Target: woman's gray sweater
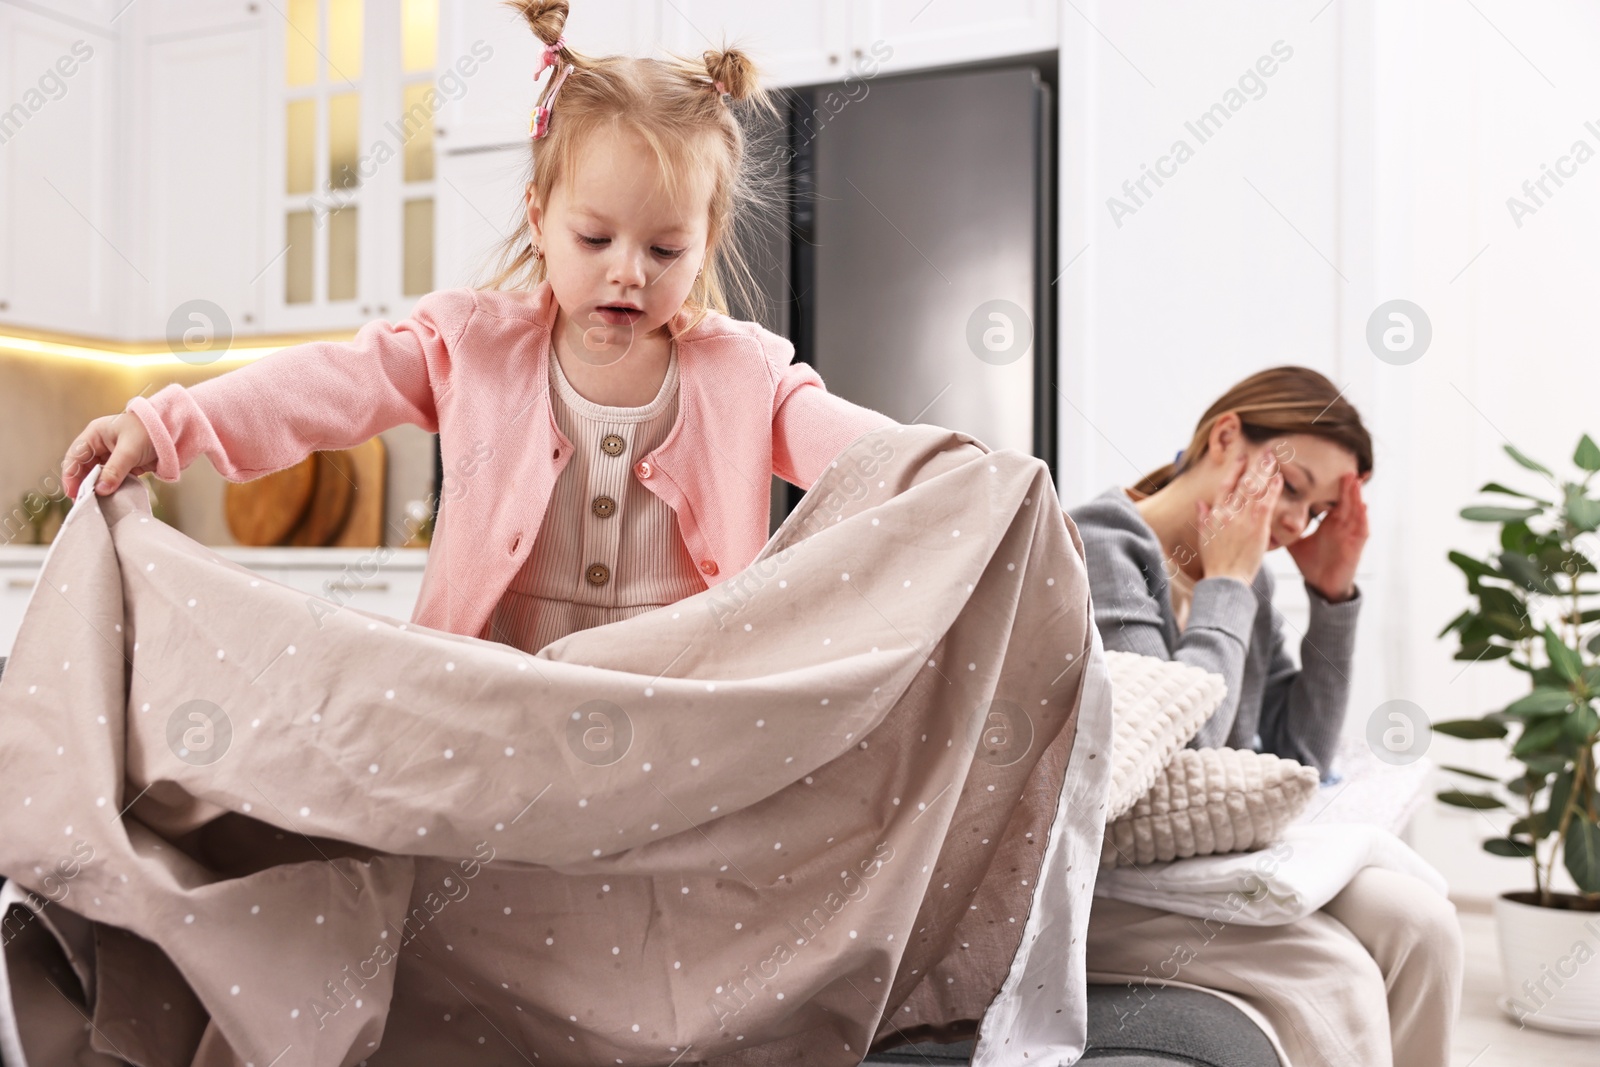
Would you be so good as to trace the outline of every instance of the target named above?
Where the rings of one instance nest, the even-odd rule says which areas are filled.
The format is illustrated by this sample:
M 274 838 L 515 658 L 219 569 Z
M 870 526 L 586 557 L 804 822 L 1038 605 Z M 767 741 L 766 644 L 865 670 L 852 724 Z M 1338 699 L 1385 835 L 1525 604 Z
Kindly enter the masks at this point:
M 1333 603 L 1307 584 L 1310 607 L 1309 625 L 1300 645 L 1302 666 L 1297 669 L 1284 647 L 1283 617 L 1271 607 L 1275 579 L 1263 565 L 1250 587 L 1232 577 L 1203 578 L 1195 584 L 1186 627 L 1180 632 L 1171 604 L 1166 564 L 1158 538 L 1121 487 L 1114 487 L 1068 512 L 1083 542 L 1096 622 L 1105 648 L 1182 661 L 1222 675 L 1228 694 L 1188 747 L 1246 748 L 1270 752 L 1316 768 L 1324 781 L 1332 777 L 1332 760 L 1345 718 L 1360 592 L 1349 601 Z

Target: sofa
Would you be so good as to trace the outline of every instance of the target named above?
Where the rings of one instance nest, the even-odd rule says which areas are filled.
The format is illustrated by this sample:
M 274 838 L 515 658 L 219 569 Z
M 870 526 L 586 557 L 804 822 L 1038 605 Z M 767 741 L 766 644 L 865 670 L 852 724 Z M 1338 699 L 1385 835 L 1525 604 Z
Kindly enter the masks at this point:
M 1209 993 L 1178 987 L 1164 987 L 1136 995 L 1124 985 L 1092 984 L 1088 986 L 1088 1037 L 1085 1055 L 1077 1062 L 1107 1067 L 1281 1067 L 1271 1042 L 1250 1018 L 1228 1001 Z M 865 1064 L 909 1064 L 932 1067 L 969 1063 L 974 1049 L 973 1039 L 950 1043 L 928 1042 L 895 1046 L 868 1055 Z

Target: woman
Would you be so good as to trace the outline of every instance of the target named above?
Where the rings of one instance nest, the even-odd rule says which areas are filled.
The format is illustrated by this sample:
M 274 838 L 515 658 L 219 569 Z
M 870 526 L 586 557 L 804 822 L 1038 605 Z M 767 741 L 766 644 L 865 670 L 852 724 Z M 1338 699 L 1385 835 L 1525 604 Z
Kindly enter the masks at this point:
M 1208 408 L 1177 460 L 1126 488 L 1116 486 L 1069 512 L 1084 544 L 1095 614 L 1105 647 L 1183 661 L 1223 676 L 1227 694 L 1190 746 L 1248 748 L 1296 759 L 1328 780 L 1346 711 L 1359 594 L 1354 579 L 1369 529 L 1361 488 L 1373 469 L 1371 439 L 1354 408 L 1327 378 L 1308 368 L 1287 366 L 1262 371 L 1241 381 Z M 1461 978 L 1461 942 L 1453 905 L 1412 877 L 1384 869 L 1366 868 L 1323 908 L 1298 922 L 1272 927 L 1223 926 L 1101 896 L 1094 901 L 1087 949 L 1090 981 L 1171 981 L 1237 997 L 1269 1019 L 1293 1064 L 1446 1067 Z M 1272 607 L 1274 579 L 1261 565 L 1265 552 L 1282 547 L 1297 563 L 1311 603 L 1298 669 L 1285 651 L 1283 619 Z
M 1358 415 L 1323 376 L 1307 368 L 1282 366 L 1241 381 L 1208 410 L 1177 461 L 1146 476 L 1133 488 L 1114 487 L 1068 513 L 1078 525 L 1090 566 L 1097 621 L 1107 648 L 1184 661 L 1223 676 L 1228 694 L 1192 742 L 1192 747 L 1256 748 L 1312 765 L 1327 780 L 1344 718 L 1359 596 L 1353 580 L 1368 530 L 1360 488 L 1372 470 L 1372 445 Z M 1265 551 L 1285 546 L 1303 575 L 1312 607 L 1298 671 L 1285 650 L 1282 617 L 1272 609 L 1274 578 L 1261 564 Z

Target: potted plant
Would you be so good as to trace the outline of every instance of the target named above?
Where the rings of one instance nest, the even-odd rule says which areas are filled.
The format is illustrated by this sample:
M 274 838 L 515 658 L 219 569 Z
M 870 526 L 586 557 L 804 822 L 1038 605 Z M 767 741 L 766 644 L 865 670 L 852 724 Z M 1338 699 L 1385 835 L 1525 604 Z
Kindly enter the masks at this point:
M 1546 483 L 1529 493 L 1491 481 L 1479 491 L 1513 499 L 1511 503 L 1464 507 L 1462 518 L 1500 526 L 1499 550 L 1480 559 L 1452 550 L 1448 559 L 1463 573 L 1476 605 L 1460 613 L 1437 636 L 1458 635 L 1456 659 L 1474 662 L 1499 658 L 1528 676 L 1529 693 L 1478 718 L 1438 722 L 1433 730 L 1464 739 L 1503 739 L 1523 772 L 1505 781 L 1467 768 L 1444 767 L 1479 784 L 1438 793 L 1442 803 L 1483 811 L 1509 809 L 1517 816 L 1506 833 L 1483 842 L 1490 853 L 1531 861 L 1533 890 L 1502 893 L 1494 903 L 1506 989 L 1499 1005 L 1521 1023 L 1565 1031 L 1600 1033 L 1600 802 L 1596 795 L 1596 746 L 1600 726 L 1600 574 L 1600 499 L 1590 496 L 1590 482 L 1600 470 L 1600 447 L 1584 434 L 1572 458 L 1581 475 L 1578 481 L 1560 480 L 1550 469 L 1507 444 L 1507 455 Z M 1579 892 L 1561 892 L 1552 887 L 1559 862 Z

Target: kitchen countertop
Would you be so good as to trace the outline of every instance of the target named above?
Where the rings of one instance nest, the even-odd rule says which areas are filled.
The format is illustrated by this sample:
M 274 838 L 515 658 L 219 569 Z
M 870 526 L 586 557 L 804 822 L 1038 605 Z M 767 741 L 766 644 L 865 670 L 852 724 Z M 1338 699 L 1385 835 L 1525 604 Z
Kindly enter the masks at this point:
M 251 568 L 266 567 L 326 569 L 340 570 L 359 563 L 378 563 L 387 568 L 423 570 L 428 556 L 427 548 L 361 547 L 257 547 L 225 546 L 208 546 L 224 557 Z M 50 545 L 0 545 L 0 567 L 36 567 L 42 564 Z

